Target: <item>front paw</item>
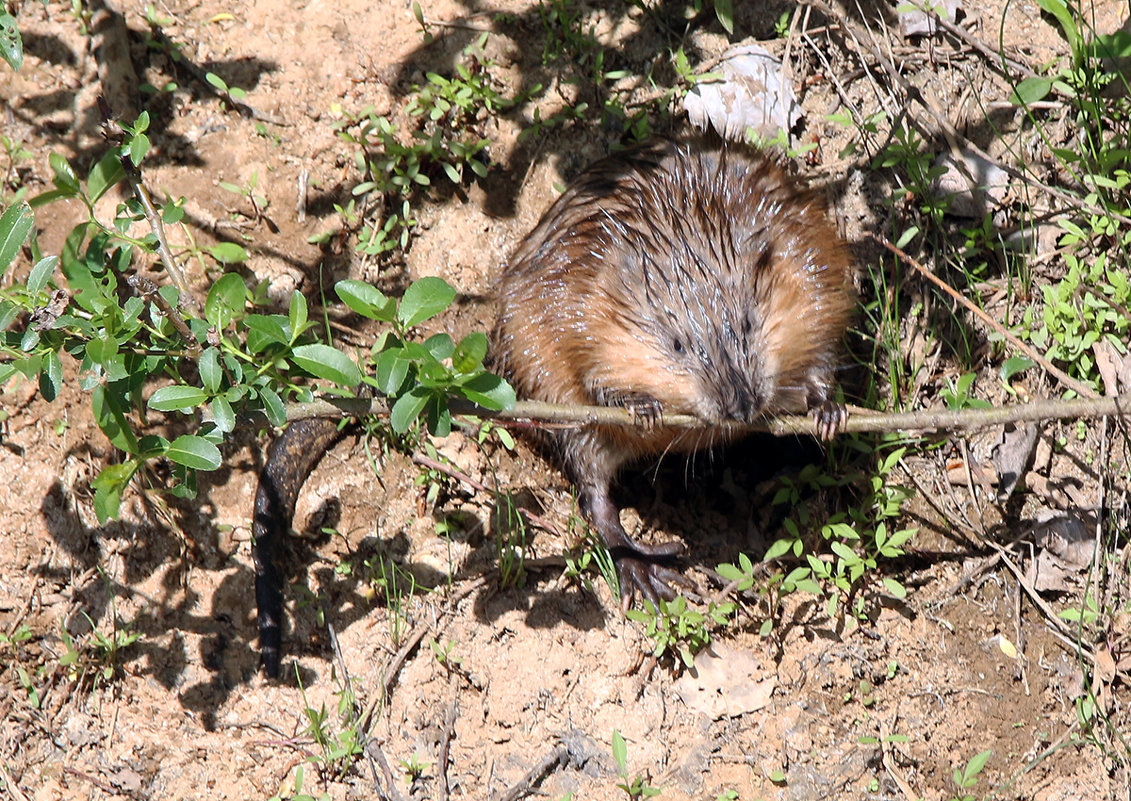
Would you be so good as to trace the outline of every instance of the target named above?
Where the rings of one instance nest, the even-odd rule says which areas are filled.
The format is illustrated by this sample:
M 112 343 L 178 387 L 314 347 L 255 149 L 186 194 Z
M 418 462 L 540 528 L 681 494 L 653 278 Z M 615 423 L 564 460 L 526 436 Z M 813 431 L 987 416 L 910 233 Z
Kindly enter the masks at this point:
M 635 424 L 641 425 L 645 428 L 650 430 L 662 423 L 662 416 L 663 408 L 660 401 L 648 395 L 629 392 L 608 390 L 597 392 L 597 400 L 601 405 L 622 407 L 627 410 Z
M 841 403 L 830 399 L 826 399 L 814 407 L 811 411 L 815 419 L 815 435 L 823 441 L 830 441 L 844 425 L 847 420 L 848 415 L 846 407 Z

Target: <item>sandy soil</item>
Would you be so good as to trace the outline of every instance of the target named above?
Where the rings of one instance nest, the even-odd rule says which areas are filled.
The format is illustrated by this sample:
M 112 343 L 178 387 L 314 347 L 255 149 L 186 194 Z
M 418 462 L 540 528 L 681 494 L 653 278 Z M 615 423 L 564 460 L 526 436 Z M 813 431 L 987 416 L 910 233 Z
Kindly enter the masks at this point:
M 543 798 L 624 798 L 610 744 L 615 729 L 626 739 L 630 776 L 645 776 L 664 798 L 875 799 L 949 799 L 959 794 L 951 774 L 985 748 L 993 751 L 973 795 L 1048 801 L 1128 799 L 1128 750 L 1128 688 L 1114 673 L 1094 686 L 1114 728 L 1091 735 L 1076 720 L 1085 672 L 1014 578 L 971 531 L 1004 543 L 1026 534 L 1043 508 L 1095 508 L 1102 485 L 1090 454 L 1101 453 L 1101 425 L 1048 425 L 1041 438 L 1070 444 L 1039 451 L 1027 500 L 1000 506 L 946 467 L 986 459 L 995 433 L 952 441 L 907 459 L 920 488 L 906 521 L 922 530 L 911 557 L 883 567 L 911 589 L 905 602 L 885 601 L 866 620 L 829 616 L 805 595 L 790 599 L 768 638 L 753 614 L 724 630 L 690 673 L 651 659 L 641 625 L 625 620 L 600 580 L 590 590 L 533 561 L 521 587 L 499 588 L 491 496 L 445 479 L 432 500 L 410 458 L 347 436 L 308 480 L 298 508 L 286 678 L 274 684 L 257 675 L 249 525 L 266 439 L 250 431 L 239 437 L 191 504 L 136 491 L 125 497 L 121 522 L 97 525 L 88 482 L 113 455 L 74 380 L 52 404 L 27 383 L 4 387 L 0 431 L 0 633 L 28 626 L 32 639 L 0 648 L 0 794 L 12 798 L 265 798 L 296 793 L 296 772 L 304 771 L 303 792 L 335 798 L 504 798 L 531 773 Z M 276 300 L 355 276 L 394 290 L 421 275 L 441 275 L 461 292 L 459 309 L 429 325 L 458 332 L 490 327 L 490 277 L 572 174 L 610 148 L 618 132 L 577 124 L 519 141 L 537 106 L 545 115 L 587 96 L 541 58 L 546 32 L 537 3 L 428 1 L 429 43 L 404 0 L 221 3 L 169 1 L 155 9 L 186 61 L 244 89 L 258 119 L 227 109 L 189 68 L 146 46 L 143 4 L 122 3 L 137 80 L 180 87 L 149 102 L 154 146 L 144 177 L 154 192 L 185 196 L 189 228 L 199 244 L 239 240 L 251 253 L 248 276 L 270 281 Z M 404 259 L 362 259 L 345 236 L 311 245 L 310 237 L 342 226 L 334 209 L 361 178 L 333 123 L 370 105 L 395 117 L 428 71 L 450 74 L 459 52 L 483 30 L 500 86 L 510 95 L 543 84 L 535 99 L 487 123 L 493 169 L 486 180 L 420 203 L 416 235 Z M 18 75 L 0 66 L 0 130 L 35 154 L 18 167 L 33 195 L 48 186 L 50 150 L 84 169 L 104 151 L 97 125 L 98 65 L 69 3 L 53 1 L 19 9 L 28 60 Z M 760 467 L 778 448 L 763 439 L 695 470 L 688 484 L 678 464 L 652 480 L 629 476 L 622 493 L 629 529 L 684 539 L 686 566 L 709 567 L 766 549 L 781 521 L 768 506 L 777 485 Z M 821 145 L 801 171 L 831 198 L 839 224 L 865 264 L 879 252 L 866 236 L 900 212 L 884 200 L 891 188 L 863 150 L 843 154 L 850 134 L 825 119 L 849 98 L 867 115 L 884 104 L 842 39 L 810 21 L 828 65 L 794 32 L 789 45 L 807 119 L 800 140 Z M 965 132 L 988 128 L 980 101 L 1003 100 L 1009 92 L 975 52 L 941 42 L 905 41 L 892 31 L 890 42 L 908 77 Z M 561 533 L 572 514 L 569 488 L 553 465 L 521 445 L 515 455 L 453 436 L 436 445 L 463 473 L 525 493 Z M 640 76 L 671 46 L 670 33 L 641 11 L 613 3 L 605 12 L 584 8 L 614 62 Z M 328 710 L 325 727 L 333 739 L 348 728 L 338 708 L 345 687 L 367 711 L 367 754 L 345 769 L 322 759 L 303 710 Z M 140 636 L 118 654 L 116 676 L 76 678 L 59 660 L 68 649 L 63 632 L 89 643 L 91 625 L 104 634 L 117 626 Z M 1064 44 L 1032 5 L 1021 4 L 1003 31 L 1009 52 L 1035 66 L 1063 54 Z M 771 2 L 739 9 L 736 36 L 770 40 L 785 5 Z M 79 212 L 57 204 L 36 212 L 44 251 L 57 251 Z M 728 39 L 709 16 L 685 38 L 694 65 L 718 57 Z M 394 565 L 417 592 L 392 609 L 372 578 L 375 564 Z M 245 200 L 219 186 L 255 177 L 270 221 L 253 219 Z M 556 557 L 572 543 L 568 536 L 538 531 L 527 558 Z M 997 41 L 998 3 L 968 17 L 974 35 Z M 1063 592 L 1046 594 L 1057 610 L 1079 603 L 1084 577 L 1072 574 Z M 302 215 L 298 213 L 300 175 L 310 179 Z M 997 110 L 994 123 L 1009 130 L 1017 119 Z M 1118 28 L 1118 5 L 1097 8 Z M 666 21 L 679 20 L 674 4 L 660 4 Z M 191 261 L 196 287 L 211 279 Z

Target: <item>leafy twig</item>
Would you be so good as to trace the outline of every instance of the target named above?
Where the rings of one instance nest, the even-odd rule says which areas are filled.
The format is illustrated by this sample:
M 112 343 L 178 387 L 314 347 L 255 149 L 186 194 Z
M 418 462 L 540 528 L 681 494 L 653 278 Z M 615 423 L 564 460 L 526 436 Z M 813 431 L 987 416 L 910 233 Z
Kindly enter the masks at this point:
M 209 73 L 182 55 L 181 57 L 174 60 L 175 65 L 186 70 L 201 86 L 205 91 L 229 104 L 243 116 L 282 127 L 292 127 L 293 123 L 273 116 L 259 110 L 245 102 L 221 91 L 215 84 L 208 80 Z M 152 27 L 150 33 L 155 43 L 159 45 L 168 52 L 179 52 L 176 44 L 160 28 Z
M 173 258 L 160 214 L 154 206 L 141 178 L 140 172 L 128 153 L 123 152 L 119 159 L 127 182 L 141 205 L 157 242 L 157 252 L 167 272 L 183 298 L 199 309 L 199 304 L 192 295 L 183 271 Z M 111 145 L 120 146 L 124 143 L 125 133 L 119 124 L 113 119 L 112 111 L 104 98 L 100 96 L 97 100 L 103 121 L 102 130 L 104 136 Z
M 154 304 L 163 316 L 167 319 L 185 342 L 188 353 L 194 358 L 199 356 L 201 349 L 187 324 L 179 313 L 161 296 L 155 283 L 146 277 L 135 274 L 127 277 L 127 283 L 147 301 Z

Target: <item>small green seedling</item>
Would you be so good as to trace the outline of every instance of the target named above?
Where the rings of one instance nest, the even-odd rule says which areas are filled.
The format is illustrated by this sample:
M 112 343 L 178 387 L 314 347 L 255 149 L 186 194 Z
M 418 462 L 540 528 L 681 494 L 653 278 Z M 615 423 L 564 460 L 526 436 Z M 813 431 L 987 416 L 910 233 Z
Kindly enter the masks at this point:
M 640 773 L 631 779 L 627 767 L 627 748 L 623 736 L 615 729 L 612 736 L 612 754 L 622 781 L 616 786 L 624 791 L 629 799 L 636 801 L 640 799 L 658 796 L 661 790 L 650 785 L 648 776 Z
M 403 770 L 406 784 L 411 785 L 422 779 L 425 771 L 429 766 L 429 763 L 420 761 L 419 756 L 415 753 L 407 760 L 398 760 Z
M 962 769 L 955 769 L 952 778 L 959 792 L 953 797 L 952 801 L 975 801 L 975 795 L 965 792 L 977 784 L 978 778 L 992 754 L 992 750 L 985 750 L 973 756 Z
M 242 104 L 242 100 L 246 97 L 246 91 L 238 87 L 230 86 L 219 76 L 209 71 L 205 76 L 205 80 L 213 87 L 217 90 L 225 104 L 229 108 L 234 108 Z
M 660 600 L 658 609 L 649 601 L 645 601 L 645 610 L 632 609 L 626 613 L 629 618 L 645 625 L 645 635 L 654 642 L 653 655 L 658 658 L 670 651 L 678 655 L 680 662 L 687 668 L 693 667 L 695 655 L 711 642 L 710 625 L 724 626 L 737 607 L 732 601 L 718 604 L 711 601 L 705 613 L 690 608 L 682 595 L 670 601 Z

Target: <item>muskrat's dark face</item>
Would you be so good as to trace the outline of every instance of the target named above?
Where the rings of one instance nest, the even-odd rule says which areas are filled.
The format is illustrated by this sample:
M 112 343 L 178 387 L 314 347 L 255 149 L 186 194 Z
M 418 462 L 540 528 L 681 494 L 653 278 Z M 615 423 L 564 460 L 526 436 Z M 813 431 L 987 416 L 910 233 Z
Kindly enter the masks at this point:
M 762 325 L 757 308 L 742 309 L 717 306 L 710 308 L 690 297 L 689 307 L 655 322 L 650 328 L 657 349 L 667 352 L 669 373 L 680 376 L 678 397 L 670 399 L 669 406 L 692 413 L 709 422 L 735 421 L 754 422 L 765 413 L 774 394 L 772 375 L 767 369 L 765 348 L 760 346 Z M 668 386 L 671 379 L 666 376 L 663 385 Z

